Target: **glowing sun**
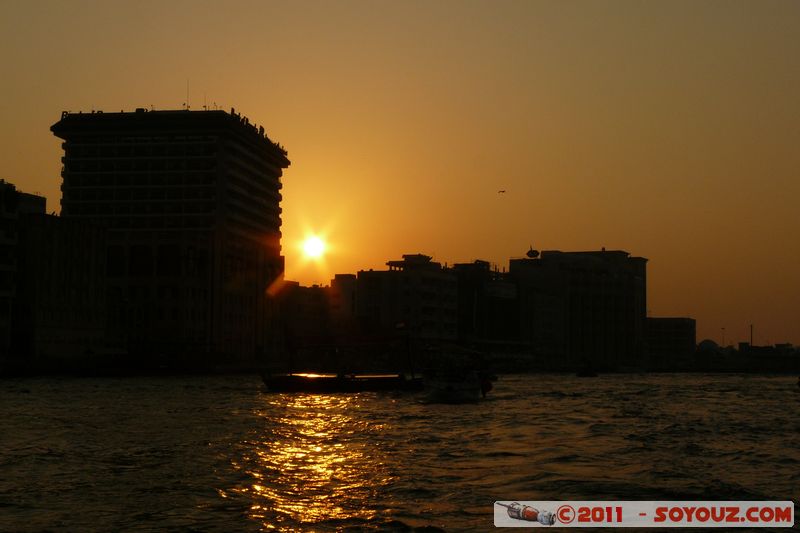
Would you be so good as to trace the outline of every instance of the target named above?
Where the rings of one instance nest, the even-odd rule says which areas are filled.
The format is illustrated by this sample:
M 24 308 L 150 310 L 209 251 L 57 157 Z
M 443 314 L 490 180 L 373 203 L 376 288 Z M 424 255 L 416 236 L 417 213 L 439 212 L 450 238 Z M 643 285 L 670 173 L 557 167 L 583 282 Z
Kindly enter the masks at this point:
M 303 253 L 308 258 L 315 259 L 319 258 L 324 254 L 326 247 L 325 243 L 319 236 L 309 236 L 302 244 Z

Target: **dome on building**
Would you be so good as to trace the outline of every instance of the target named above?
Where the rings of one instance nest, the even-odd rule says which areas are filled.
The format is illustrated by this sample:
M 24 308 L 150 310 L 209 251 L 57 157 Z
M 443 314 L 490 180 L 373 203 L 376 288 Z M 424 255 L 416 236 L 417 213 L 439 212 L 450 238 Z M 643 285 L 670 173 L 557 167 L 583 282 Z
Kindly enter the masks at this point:
M 703 339 L 698 345 L 698 351 L 715 351 L 719 349 L 719 345 L 714 341 L 710 339 Z

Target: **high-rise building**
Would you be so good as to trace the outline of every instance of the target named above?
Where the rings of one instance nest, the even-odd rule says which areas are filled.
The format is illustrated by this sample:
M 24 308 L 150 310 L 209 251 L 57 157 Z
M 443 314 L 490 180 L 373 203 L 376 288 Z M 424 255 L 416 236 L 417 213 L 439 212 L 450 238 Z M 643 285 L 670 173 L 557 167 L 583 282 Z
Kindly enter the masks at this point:
M 633 257 L 626 251 L 604 249 L 600 251 L 575 252 L 545 251 L 537 258 L 510 260 L 509 278 L 518 286 L 520 331 L 522 340 L 528 342 L 547 365 L 562 369 L 574 369 L 588 366 L 598 370 L 615 369 L 641 369 L 645 366 L 644 353 L 646 309 L 646 258 Z
M 191 364 L 238 365 L 256 362 L 274 347 L 274 305 L 268 297 L 268 287 L 282 276 L 284 264 L 280 243 L 282 170 L 290 166 L 286 151 L 259 128 L 234 111 L 149 111 L 141 108 L 129 113 L 65 113 L 50 130 L 64 140 L 62 217 L 94 222 L 107 229 L 107 295 L 110 333 L 122 341 L 128 352 L 161 364 Z

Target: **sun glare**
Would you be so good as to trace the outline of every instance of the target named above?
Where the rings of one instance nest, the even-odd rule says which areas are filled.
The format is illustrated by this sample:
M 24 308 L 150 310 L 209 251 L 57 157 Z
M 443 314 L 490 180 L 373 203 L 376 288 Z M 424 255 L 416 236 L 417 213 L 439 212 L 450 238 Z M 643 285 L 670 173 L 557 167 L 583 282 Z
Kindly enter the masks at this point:
M 306 257 L 314 259 L 319 258 L 324 254 L 326 246 L 324 241 L 319 236 L 309 236 L 303 243 L 303 251 Z

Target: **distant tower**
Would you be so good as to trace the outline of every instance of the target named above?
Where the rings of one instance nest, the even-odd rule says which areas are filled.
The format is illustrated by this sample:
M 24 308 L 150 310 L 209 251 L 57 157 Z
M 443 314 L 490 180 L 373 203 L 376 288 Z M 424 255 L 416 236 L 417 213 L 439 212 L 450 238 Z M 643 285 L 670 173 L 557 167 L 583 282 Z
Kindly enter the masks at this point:
M 109 324 L 133 354 L 164 359 L 164 363 L 193 363 L 183 358 L 203 357 L 210 363 L 246 363 L 270 347 L 273 322 L 265 290 L 283 274 L 284 264 L 280 243 L 282 170 L 290 165 L 286 151 L 236 113 L 220 111 L 151 111 L 141 108 L 129 113 L 65 113 L 50 130 L 64 141 L 62 216 L 94 222 L 108 229 L 108 278 Z

